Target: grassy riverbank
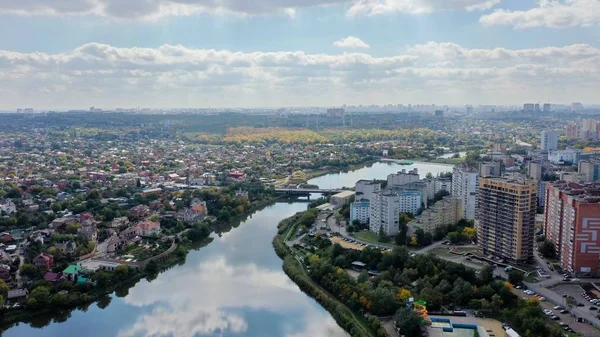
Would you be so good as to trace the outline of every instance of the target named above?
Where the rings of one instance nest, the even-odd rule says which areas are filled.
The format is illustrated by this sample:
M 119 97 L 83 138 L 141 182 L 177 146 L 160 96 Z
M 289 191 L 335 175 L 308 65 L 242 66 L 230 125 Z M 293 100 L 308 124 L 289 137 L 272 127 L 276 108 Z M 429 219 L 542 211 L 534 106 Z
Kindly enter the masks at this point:
M 300 217 L 299 213 L 289 218 L 282 220 L 278 226 L 278 233 L 273 240 L 273 246 L 277 254 L 283 261 L 283 270 L 299 287 L 302 291 L 313 298 L 329 312 L 335 320 L 337 324 L 354 337 L 368 337 L 377 336 L 371 330 L 366 319 L 362 315 L 355 313 L 310 278 L 301 262 L 299 261 L 301 257 L 297 255 L 293 248 L 288 247 L 284 242 L 289 233 L 293 231 L 297 221 Z

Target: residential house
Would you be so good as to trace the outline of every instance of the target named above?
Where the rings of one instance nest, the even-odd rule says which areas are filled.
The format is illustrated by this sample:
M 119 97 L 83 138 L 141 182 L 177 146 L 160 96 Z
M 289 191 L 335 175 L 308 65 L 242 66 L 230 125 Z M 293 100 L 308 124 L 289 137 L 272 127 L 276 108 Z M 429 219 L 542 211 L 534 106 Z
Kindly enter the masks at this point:
M 205 217 L 209 214 L 208 213 L 206 202 L 198 199 L 193 199 L 191 203 L 191 210 L 196 213 L 200 214 Z
M 150 213 L 150 209 L 148 206 L 144 205 L 138 205 L 130 209 L 130 214 L 134 217 L 140 218 L 148 216 Z
M 109 228 L 118 228 L 126 225 L 130 222 L 129 221 L 127 217 L 118 217 L 120 218 L 116 218 L 109 224 L 108 225 Z
M 72 281 L 76 281 L 78 280 L 80 275 L 84 273 L 86 270 L 84 267 L 77 265 L 72 264 L 67 267 L 62 273 L 68 279 Z
M 10 242 L 14 241 L 14 238 L 12 234 L 7 232 L 2 232 L 4 233 L 0 233 L 0 242 Z
M 5 215 L 10 215 L 17 212 L 16 204 L 9 199 L 6 200 L 0 201 L 0 215 L 3 211 Z
M 93 226 L 84 226 L 79 230 L 78 235 L 78 236 L 83 238 L 87 240 L 88 241 L 96 241 L 97 237 L 97 229 Z
M 59 219 L 54 219 L 50 225 L 48 226 L 52 229 L 60 232 L 64 232 L 69 224 L 72 224 L 77 222 L 77 218 L 73 216 L 66 216 L 68 217 L 57 218 Z
M 94 219 L 93 218 L 93 214 L 89 212 L 84 212 L 86 213 L 81 213 L 79 216 L 79 222 L 83 224 L 86 220 Z
M 147 221 L 140 222 L 137 226 L 140 230 L 140 235 L 143 236 L 148 236 L 157 235 L 160 231 L 160 222 L 145 220 Z
M 42 252 L 42 253 L 33 260 L 33 264 L 37 266 L 41 270 L 47 271 L 51 269 L 53 267 L 54 261 L 54 257 L 50 254 Z
M 177 218 L 182 220 L 185 223 L 189 224 L 193 224 L 203 219 L 204 219 L 205 216 L 200 213 L 195 212 L 191 209 L 185 209 L 178 212 L 177 213 Z
M 119 237 L 122 239 L 128 240 L 134 237 L 141 235 L 141 231 L 139 227 L 140 226 L 134 226 L 125 229 L 119 233 Z
M 75 242 L 71 241 L 67 241 L 67 242 L 55 244 L 55 245 L 63 254 L 70 255 L 74 254 L 76 251 L 77 246 Z
M 6 280 L 5 281 L 10 279 L 10 275 L 11 267 L 8 265 L 4 264 L 0 264 L 0 279 Z
M 113 253 L 119 250 L 123 245 L 123 244 L 127 241 L 115 235 L 112 236 L 106 240 L 107 250 L 108 254 Z
M 27 289 L 17 289 L 13 290 L 9 290 L 7 294 L 7 301 L 9 304 L 20 303 L 24 303 L 27 301 L 29 293 Z
M 62 279 L 62 275 L 58 273 L 48 272 L 44 274 L 44 280 L 49 281 L 47 282 L 55 283 Z

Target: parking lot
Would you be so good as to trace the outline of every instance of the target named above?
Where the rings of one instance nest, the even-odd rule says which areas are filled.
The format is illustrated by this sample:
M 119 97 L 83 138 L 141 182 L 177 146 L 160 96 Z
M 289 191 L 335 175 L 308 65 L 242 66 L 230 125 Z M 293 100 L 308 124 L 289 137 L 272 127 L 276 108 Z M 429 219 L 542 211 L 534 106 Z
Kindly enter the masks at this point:
M 546 301 L 540 301 L 540 305 L 545 311 L 550 310 L 551 314 L 557 317 L 556 321 L 557 325 L 561 323 L 566 324 L 576 332 L 585 336 L 600 336 L 597 330 L 593 327 L 586 323 L 581 323 L 576 321 L 576 316 L 571 313 L 572 308 L 569 308 L 566 304 L 566 298 L 561 305 L 561 306 L 569 312 L 561 313 L 561 309 L 554 309 L 556 305 Z M 579 296 L 577 301 L 585 304 L 586 307 L 581 309 L 587 310 L 590 305 L 585 301 L 581 295 L 582 289 L 576 285 L 563 285 L 551 290 L 559 292 L 561 296 L 565 293 L 570 296 L 570 294 Z M 522 289 L 514 289 L 514 293 L 521 298 L 530 298 L 535 296 L 533 295 L 526 295 Z M 550 315 L 548 315 L 550 319 Z

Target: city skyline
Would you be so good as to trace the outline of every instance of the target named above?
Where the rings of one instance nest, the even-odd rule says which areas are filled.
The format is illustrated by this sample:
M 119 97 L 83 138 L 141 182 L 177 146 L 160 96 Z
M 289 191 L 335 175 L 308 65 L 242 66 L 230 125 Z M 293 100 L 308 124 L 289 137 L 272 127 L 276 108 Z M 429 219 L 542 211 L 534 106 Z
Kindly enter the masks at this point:
M 59 110 L 93 106 L 166 108 L 179 106 L 222 107 L 338 106 L 394 102 L 430 102 L 441 105 L 550 103 L 595 102 L 600 81 L 600 32 L 596 29 L 600 19 L 600 2 L 593 0 L 548 1 L 484 0 L 439 1 L 391 0 L 324 0 L 279 2 L 270 0 L 244 1 L 165 0 L 120 2 L 112 0 L 94 0 L 68 3 L 50 0 L 10 1 L 0 3 L 0 73 L 6 80 L 0 86 L 1 110 L 31 107 L 37 110 Z

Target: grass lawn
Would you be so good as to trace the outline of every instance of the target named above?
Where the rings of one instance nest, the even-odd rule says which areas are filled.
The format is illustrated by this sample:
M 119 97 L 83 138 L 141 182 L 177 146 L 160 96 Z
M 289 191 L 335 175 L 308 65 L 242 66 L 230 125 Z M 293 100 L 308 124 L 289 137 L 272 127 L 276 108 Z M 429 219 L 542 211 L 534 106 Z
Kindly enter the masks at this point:
M 366 242 L 382 245 L 390 247 L 397 247 L 393 241 L 393 239 L 386 243 L 379 242 L 378 237 L 378 235 L 369 231 L 359 231 L 361 232 L 356 232 L 351 234 L 352 236 L 353 237 L 359 240 Z
M 431 250 L 429 253 L 430 253 L 437 256 L 448 257 L 455 257 L 459 256 L 455 254 L 451 254 L 450 251 L 447 246 L 441 246 Z
M 462 162 L 464 158 L 447 158 L 443 159 L 437 159 L 430 161 L 435 163 L 450 164 L 454 164 L 454 165 L 458 164 Z
M 540 281 L 535 277 L 534 278 L 533 274 L 530 274 L 524 278 L 524 281 L 528 283 L 536 283 Z

